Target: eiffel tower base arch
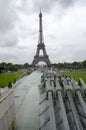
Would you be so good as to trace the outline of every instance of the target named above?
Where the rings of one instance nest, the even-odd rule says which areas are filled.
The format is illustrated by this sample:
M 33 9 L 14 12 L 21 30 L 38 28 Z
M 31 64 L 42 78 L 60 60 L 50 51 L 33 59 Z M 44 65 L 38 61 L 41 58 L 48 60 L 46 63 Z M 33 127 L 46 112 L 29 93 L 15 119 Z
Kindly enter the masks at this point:
M 50 67 L 51 63 L 47 55 L 45 56 L 34 56 L 34 60 L 33 60 L 32 64 L 34 67 L 37 63 L 41 62 L 41 61 L 46 63 L 48 67 L 49 65 Z

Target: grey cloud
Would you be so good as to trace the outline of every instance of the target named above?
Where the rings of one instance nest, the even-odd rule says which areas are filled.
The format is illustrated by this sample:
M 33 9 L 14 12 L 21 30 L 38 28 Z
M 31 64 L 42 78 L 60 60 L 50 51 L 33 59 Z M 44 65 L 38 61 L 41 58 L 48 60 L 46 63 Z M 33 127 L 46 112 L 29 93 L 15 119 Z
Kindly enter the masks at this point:
M 83 34 L 79 35 L 80 36 L 76 35 L 78 32 L 79 25 L 75 28 L 72 26 L 71 21 L 69 16 L 72 14 L 75 18 L 76 9 L 79 10 L 79 7 L 81 7 L 82 13 L 86 11 L 85 10 L 85 6 L 81 6 L 77 7 L 77 4 L 81 4 L 86 3 L 86 0 L 45 0 L 47 1 L 41 0 L 17 0 L 20 2 L 16 4 L 16 10 L 14 4 L 13 6 L 13 1 L 15 4 L 16 0 L 5 0 L 0 0 L 0 61 L 13 62 L 20 63 L 24 63 L 25 61 L 30 63 L 32 60 L 35 54 L 36 48 L 37 50 L 38 36 L 38 14 L 41 8 L 44 13 L 45 13 L 44 17 L 46 22 L 44 23 L 43 21 L 44 36 L 44 40 L 46 47 L 47 52 L 52 62 L 55 61 L 56 63 L 62 59 L 64 61 L 68 59 L 72 61 L 75 60 L 81 59 L 85 59 L 86 57 L 85 52 L 86 48 L 85 44 L 86 38 L 85 40 L 86 30 L 81 26 L 80 27 L 80 32 L 83 32 Z M 80 22 L 78 17 L 77 18 L 75 23 L 77 23 L 84 26 L 85 29 L 85 27 L 81 20 L 81 22 Z M 60 18 L 57 14 L 57 13 L 62 15 L 63 12 L 67 12 L 65 16 Z M 77 12 L 78 16 L 79 15 L 81 19 L 84 17 L 85 19 L 85 13 L 82 16 L 82 14 L 80 15 L 78 11 Z M 67 13 L 69 12 L 65 9 L 71 8 L 71 13 Z M 19 40 L 21 41 L 17 41 L 17 38 L 21 39 Z M 61 32 L 60 29 L 61 25 L 62 25 Z M 69 32 L 70 33 L 67 33 L 67 29 Z M 72 8 L 73 4 L 74 8 Z M 73 10 L 75 9 L 75 13 Z M 59 22 L 61 23 L 60 25 Z M 71 31 L 68 30 L 73 30 Z
M 57 7 L 60 6 L 66 9 L 69 7 L 73 6 L 75 3 L 76 5 L 78 1 L 80 4 L 85 4 L 86 2 L 86 0 L 51 0 L 53 1 L 49 0 L 45 0 L 47 1 L 41 0 L 33 0 L 33 6 L 34 10 L 38 12 L 40 9 L 40 8 L 45 12 L 50 12 L 56 5 Z
M 12 5 L 12 1 L 14 0 L 0 0 L 0 32 L 2 33 L 7 31 L 13 28 L 14 24 L 13 26 L 14 23 L 15 17 L 14 9 Z
M 41 0 L 33 0 L 33 9 L 38 12 L 40 9 L 40 7 L 43 11 L 44 12 L 48 12 L 52 11 L 52 10 L 56 5 L 57 7 L 60 6 L 66 9 L 67 8 L 74 5 L 75 3 L 80 2 L 82 5 L 82 3 L 86 3 L 86 1 L 84 0 L 51 0 L 53 1 L 49 0 L 45 0 L 47 1 Z
M 51 0 L 53 1 L 49 0 L 45 0 L 47 1 L 41 0 L 32 0 L 30 4 L 30 6 L 28 0 L 22 0 L 21 3 L 22 5 L 20 9 L 24 12 L 25 11 L 27 13 L 31 13 L 32 11 L 32 14 L 35 10 L 35 12 L 39 12 L 41 8 L 43 12 L 47 12 L 51 11 L 54 6 L 54 5 L 56 2 L 56 0 Z M 29 7 L 29 11 L 28 9 Z
M 78 3 L 82 5 L 85 4 L 86 4 L 86 0 L 58 0 L 59 4 L 64 8 L 67 8 L 74 5 Z
M 34 10 L 35 10 L 39 11 L 41 7 L 41 9 L 45 12 L 47 11 L 48 13 L 51 9 L 52 10 L 53 7 L 56 1 L 57 0 L 50 1 L 52 0 L 45 0 L 47 1 L 41 0 L 35 0 L 37 1 L 34 0 L 34 5 L 33 3 Z
M 33 0 L 18 0 L 19 2 L 20 3 L 16 5 L 16 9 L 20 12 L 27 14 L 31 14 L 33 12 L 32 8 Z
M 74 4 L 75 0 L 59 0 L 58 2 L 60 3 L 58 4 L 62 4 L 60 5 L 66 8 Z
M 6 42 L 2 42 L 0 45 L 0 47 L 6 47 L 4 48 L 9 47 L 14 47 L 16 44 L 16 42 L 12 41 L 4 41 Z
M 72 61 L 75 61 L 73 60 L 78 61 L 82 61 L 86 59 L 86 54 L 85 56 L 86 50 L 84 49 L 82 50 L 74 51 L 72 54 Z
M 60 5 L 63 9 L 66 9 L 71 6 L 72 6 L 78 2 L 82 4 L 86 3 L 86 0 L 44 0 L 46 1 L 42 0 L 17 0 L 20 1 L 20 6 L 17 7 L 22 13 L 25 12 L 23 13 L 30 14 L 35 12 L 33 11 L 38 12 L 40 11 L 40 8 L 43 12 L 47 12 L 47 13 L 52 11 L 55 6 L 57 6 L 57 9 Z
M 3 61 L 7 62 L 11 60 L 11 59 L 15 59 L 16 61 L 17 57 L 13 54 L 10 55 L 9 53 L 0 53 L 0 61 L 2 62 Z
M 9 47 L 16 46 L 18 41 L 16 34 L 12 31 L 9 31 L 6 35 L 6 33 L 0 35 L 0 47 Z
M 15 40 L 8 40 L 10 41 L 5 41 L 2 45 L 2 47 L 12 47 L 16 46 L 17 41 Z
M 8 47 L 16 45 L 17 41 L 17 33 L 15 33 L 15 28 L 14 30 L 15 26 L 15 23 L 17 19 L 17 17 L 14 4 L 14 0 L 0 0 L 0 47 Z

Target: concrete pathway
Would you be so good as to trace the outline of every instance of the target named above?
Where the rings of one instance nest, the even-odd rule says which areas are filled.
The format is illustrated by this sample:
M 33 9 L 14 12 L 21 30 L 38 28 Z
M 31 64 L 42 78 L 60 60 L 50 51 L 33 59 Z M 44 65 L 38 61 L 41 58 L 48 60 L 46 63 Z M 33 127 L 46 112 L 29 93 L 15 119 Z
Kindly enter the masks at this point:
M 22 80 L 21 81 L 17 87 L 16 86 L 15 93 L 15 98 L 16 96 L 15 101 L 17 114 L 16 115 L 16 130 L 38 130 L 39 128 L 39 93 L 38 86 L 40 83 L 41 73 L 36 71 L 34 72 L 29 76 L 26 77 Z M 17 99 L 18 97 L 19 99 L 19 100 Z

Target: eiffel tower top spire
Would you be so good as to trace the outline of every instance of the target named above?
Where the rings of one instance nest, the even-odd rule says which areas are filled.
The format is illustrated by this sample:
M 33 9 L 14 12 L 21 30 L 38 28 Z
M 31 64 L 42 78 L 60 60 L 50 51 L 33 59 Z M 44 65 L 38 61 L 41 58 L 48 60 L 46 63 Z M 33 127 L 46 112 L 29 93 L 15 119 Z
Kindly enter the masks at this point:
M 42 20 L 42 14 L 40 9 L 39 18 L 39 39 L 38 44 L 43 44 L 44 43 L 43 34 L 43 33 Z

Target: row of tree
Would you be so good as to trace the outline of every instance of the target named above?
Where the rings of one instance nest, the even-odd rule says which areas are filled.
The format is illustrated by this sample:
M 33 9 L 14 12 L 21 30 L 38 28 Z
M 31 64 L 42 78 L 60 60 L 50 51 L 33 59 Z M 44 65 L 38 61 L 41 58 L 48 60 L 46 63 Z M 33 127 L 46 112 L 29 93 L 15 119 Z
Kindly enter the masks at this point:
M 61 63 L 57 63 L 51 64 L 51 67 L 55 67 L 60 69 L 64 68 L 65 69 L 86 69 L 86 60 L 82 62 L 76 62 L 76 61 L 72 63 L 65 63 L 67 62 Z M 30 68 L 33 66 L 27 63 L 23 64 L 15 64 L 3 62 L 1 63 L 0 64 L 0 73 L 2 69 L 3 70 L 6 72 L 9 71 L 18 71 L 20 69 L 25 69 Z
M 3 62 L 1 63 L 0 64 L 0 72 L 3 71 L 8 72 L 9 71 L 13 72 L 11 71 L 18 71 L 20 69 L 26 69 L 31 67 L 32 66 L 27 63 L 23 64 L 15 64 Z
M 52 66 L 59 68 L 60 69 L 64 68 L 65 69 L 86 69 L 86 60 L 82 61 L 84 62 L 76 62 L 76 61 L 72 63 L 68 63 L 64 62 L 65 63 L 60 63 L 56 64 L 56 63 L 51 65 L 54 65 Z

